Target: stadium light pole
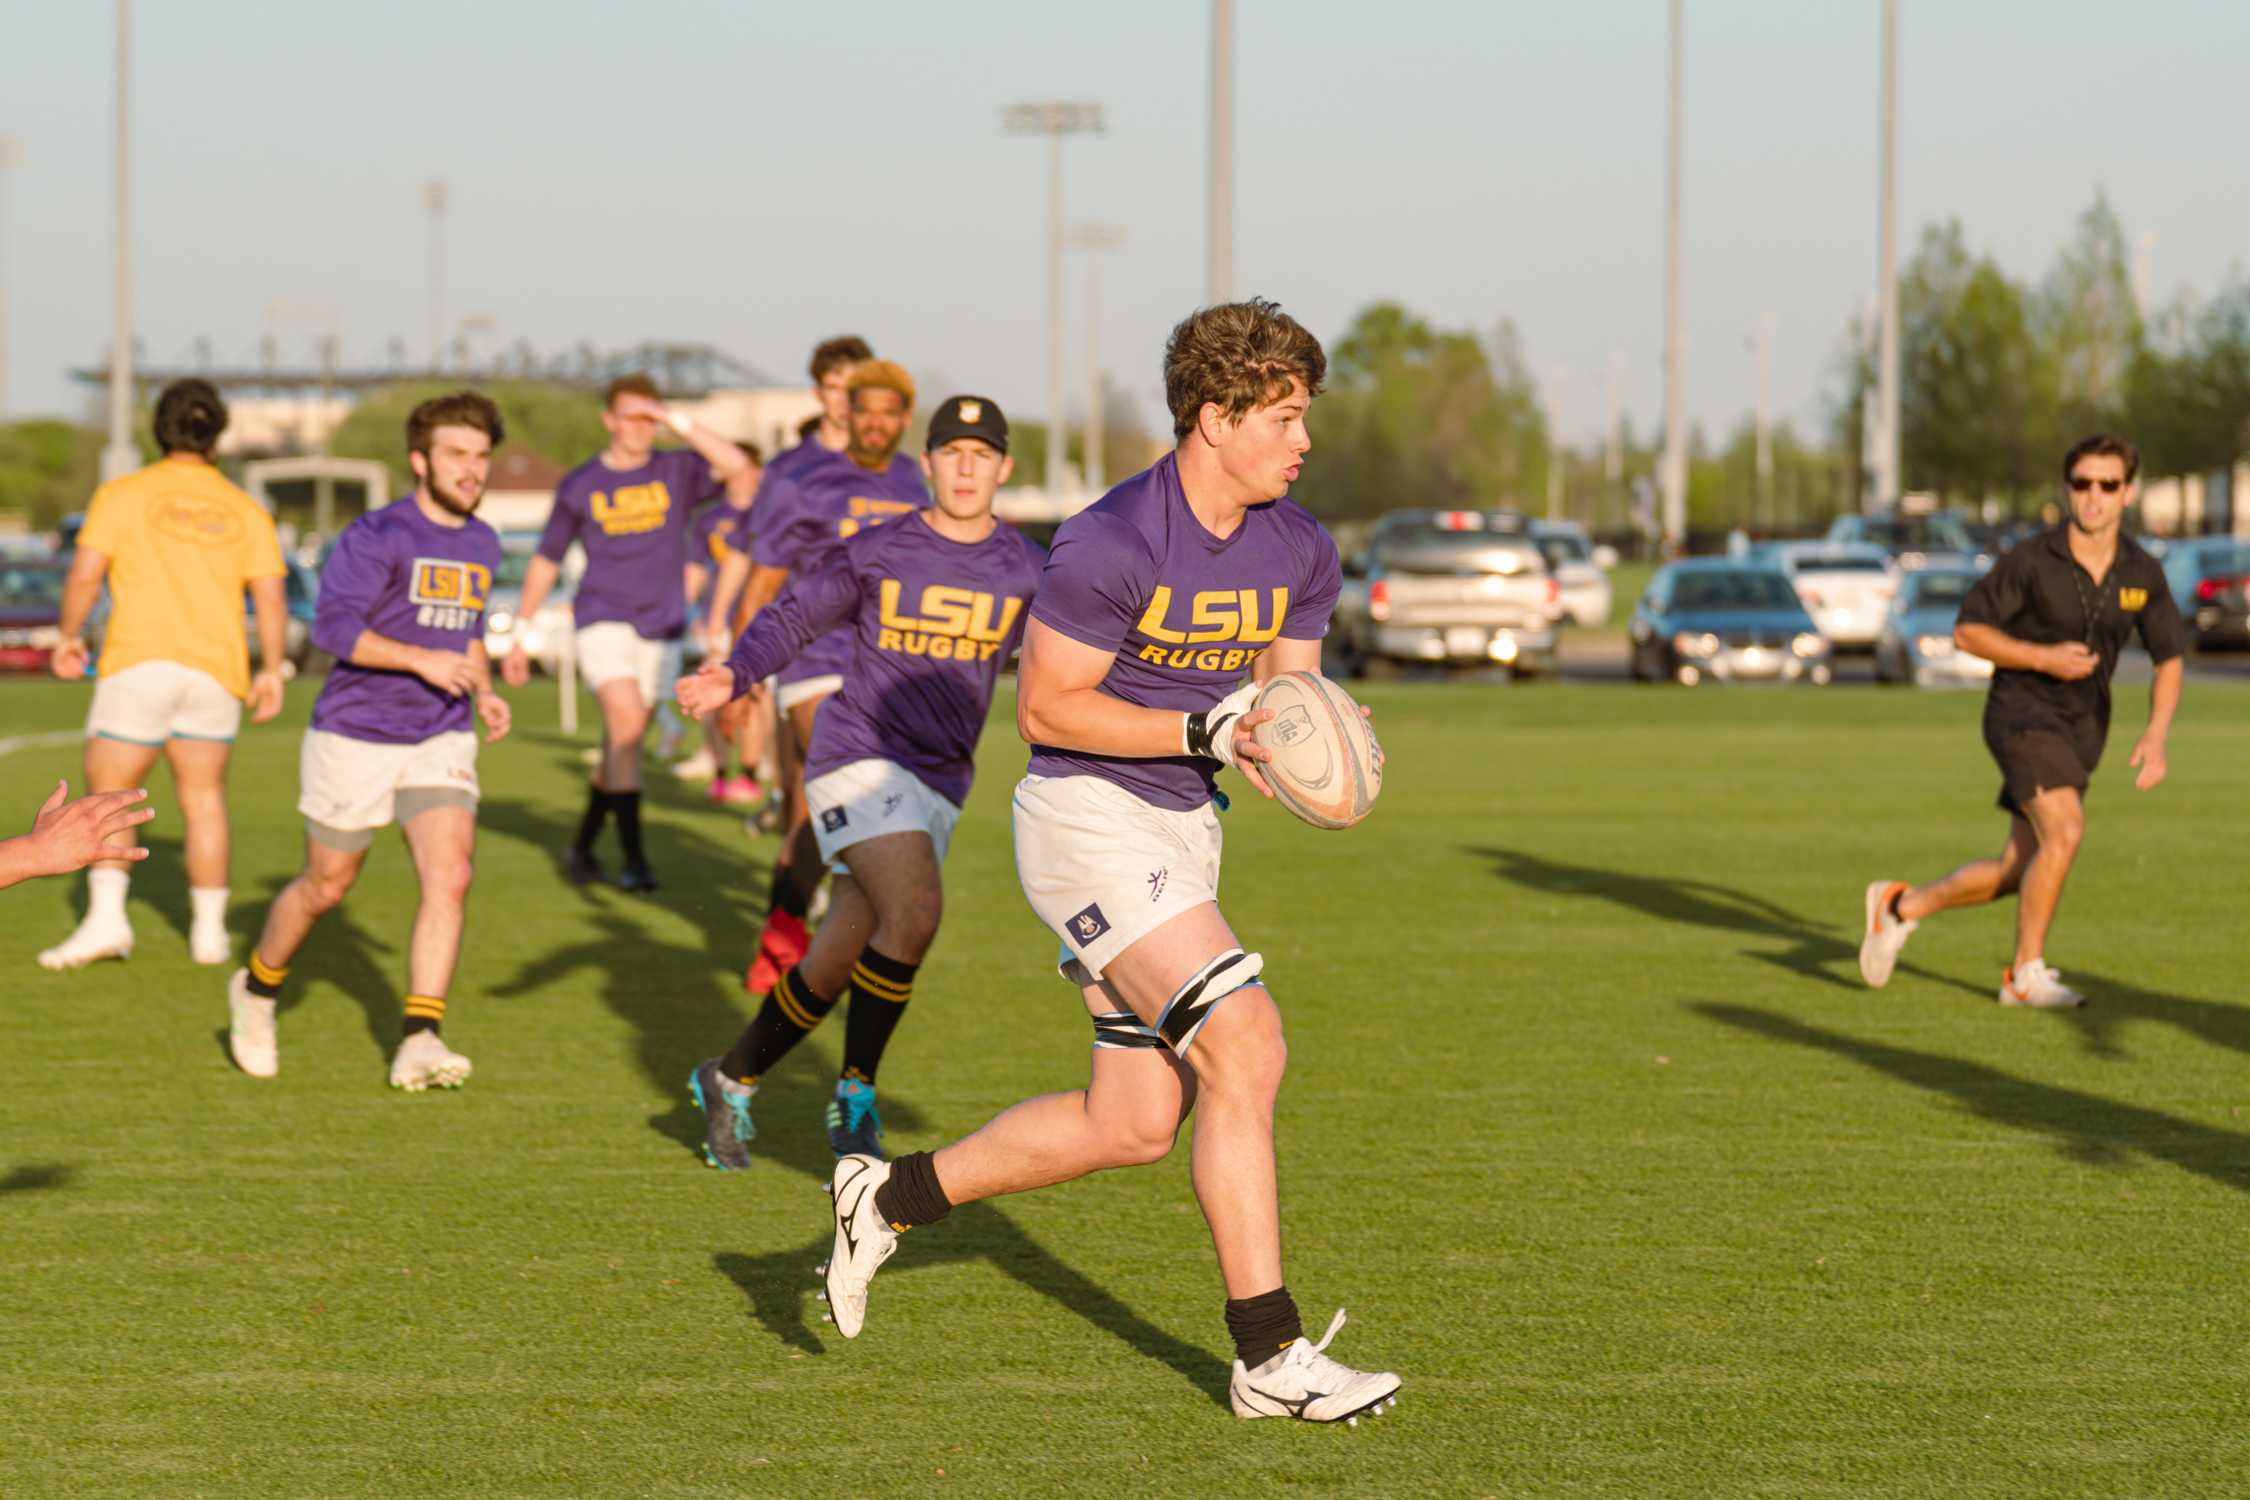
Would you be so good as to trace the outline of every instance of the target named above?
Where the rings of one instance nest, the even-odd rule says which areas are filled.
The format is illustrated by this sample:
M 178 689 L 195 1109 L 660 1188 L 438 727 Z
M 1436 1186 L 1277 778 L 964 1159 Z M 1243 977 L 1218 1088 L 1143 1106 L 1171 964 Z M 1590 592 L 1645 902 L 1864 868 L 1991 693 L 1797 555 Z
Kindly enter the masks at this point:
M 1099 134 L 1106 128 L 1100 104 L 1080 101 L 1039 101 L 1010 105 L 1003 113 L 1003 132 L 1014 135 L 1042 135 L 1048 140 L 1048 279 L 1049 283 L 1048 434 L 1044 487 L 1049 496 L 1061 493 L 1066 442 L 1063 288 L 1062 139 L 1071 134 Z
M 113 330 L 109 377 L 109 430 L 100 470 L 105 481 L 122 477 L 139 467 L 139 456 L 131 435 L 132 406 L 130 272 L 129 34 L 130 28 L 129 0 L 115 0 L 114 282 L 113 293 Z
M 1212 0 L 1212 31 L 1211 46 L 1209 256 L 1207 299 L 1213 305 L 1231 301 L 1233 296 L 1233 140 L 1232 95 L 1233 0 Z
M 13 137 L 0 135 L 0 419 L 4 419 L 8 409 L 9 349 L 6 315 L 9 264 L 6 241 L 6 191 L 8 172 L 17 159 L 17 148 Z
M 1662 471 L 1662 548 L 1667 557 L 1684 553 L 1686 536 L 1686 448 L 1681 336 L 1680 214 L 1680 156 L 1682 72 L 1682 0 L 1671 0 L 1669 8 L 1670 31 L 1666 190 L 1665 400 L 1666 426 Z
M 1882 0 L 1881 170 L 1878 398 L 1874 485 L 1869 508 L 1884 511 L 1897 504 L 1901 490 L 1900 376 L 1900 319 L 1897 262 L 1897 0 Z
M 1757 380 L 1757 398 L 1755 435 L 1756 497 L 1769 525 L 1775 520 L 1772 500 L 1773 468 L 1771 405 L 1771 364 L 1775 318 L 1770 312 L 1761 318 L 1754 337 Z
M 441 367 L 443 350 L 443 217 L 448 205 L 448 189 L 444 180 L 432 178 L 424 186 L 424 202 L 429 218 L 429 275 L 427 321 L 427 336 L 431 368 L 435 370 Z
M 1088 376 L 1088 408 L 1084 444 L 1084 479 L 1087 488 L 1099 494 L 1104 488 L 1106 423 L 1104 377 L 1100 354 L 1101 261 L 1103 253 L 1122 245 L 1127 233 L 1120 226 L 1098 223 L 1077 224 L 1069 231 L 1070 246 L 1086 252 L 1088 269 L 1087 340 Z
M 1564 446 L 1565 400 L 1569 375 L 1566 367 L 1557 366 L 1553 372 L 1547 403 L 1548 441 L 1547 514 L 1550 519 L 1560 519 L 1563 515 L 1565 450 Z

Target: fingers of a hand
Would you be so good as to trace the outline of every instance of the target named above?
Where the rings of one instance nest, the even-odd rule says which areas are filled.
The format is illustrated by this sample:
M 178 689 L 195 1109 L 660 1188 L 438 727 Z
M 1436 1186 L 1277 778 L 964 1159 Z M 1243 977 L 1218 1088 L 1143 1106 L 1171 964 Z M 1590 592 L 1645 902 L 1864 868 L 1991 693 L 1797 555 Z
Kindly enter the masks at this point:
M 1237 767 L 1247 782 L 1268 799 L 1275 797 L 1273 791 L 1255 765 L 1248 762 L 1240 762 Z
M 131 828 L 151 821 L 156 815 L 153 809 L 142 808 L 114 812 L 103 821 L 98 830 L 99 839 L 106 840 Z
M 38 817 L 43 818 L 68 801 L 68 781 L 60 779 L 55 788 L 39 809 Z
M 141 861 L 149 857 L 150 851 L 145 847 L 136 846 L 129 849 L 120 850 L 104 849 L 103 858 L 123 859 L 129 861 Z

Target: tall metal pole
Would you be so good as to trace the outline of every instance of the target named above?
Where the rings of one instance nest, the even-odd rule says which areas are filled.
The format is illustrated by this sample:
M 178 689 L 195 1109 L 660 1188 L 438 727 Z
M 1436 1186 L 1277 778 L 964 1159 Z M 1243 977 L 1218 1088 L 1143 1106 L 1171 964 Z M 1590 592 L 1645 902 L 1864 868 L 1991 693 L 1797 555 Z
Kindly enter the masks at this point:
M 1099 133 L 1104 127 L 1100 105 L 1082 102 L 1046 101 L 1013 105 L 1002 114 L 1006 133 L 1046 135 L 1049 147 L 1048 220 L 1049 343 L 1048 356 L 1048 435 L 1044 487 L 1050 495 L 1062 492 L 1067 425 L 1064 362 L 1062 175 L 1061 138 L 1072 133 Z
M 1088 404 L 1084 446 L 1084 477 L 1087 487 L 1098 492 L 1105 488 L 1105 380 L 1100 354 L 1101 265 L 1103 253 L 1124 243 L 1125 230 L 1110 224 L 1093 223 L 1073 226 L 1069 233 L 1070 246 L 1087 252 L 1088 290 L 1087 320 Z
M 16 145 L 12 138 L 0 135 L 0 418 L 4 418 L 8 405 L 9 350 L 6 319 L 7 308 L 6 300 L 9 264 L 6 243 L 6 182 L 8 170 L 16 161 Z
M 1563 516 L 1565 451 L 1564 445 L 1565 397 L 1568 380 L 1568 370 L 1558 367 L 1553 371 L 1547 405 L 1547 421 L 1548 425 L 1546 506 L 1549 519 L 1559 519 Z
M 441 179 L 432 179 L 425 184 L 424 197 L 430 223 L 428 308 L 427 313 L 427 339 L 431 369 L 435 370 L 442 365 L 444 268 L 442 226 L 448 203 L 448 185 Z
M 1755 463 L 1758 510 L 1770 525 L 1775 519 L 1773 504 L 1773 463 L 1771 417 L 1771 364 L 1775 317 L 1769 312 L 1761 319 L 1756 336 L 1757 390 Z
M 1233 0 L 1212 0 L 1210 155 L 1209 256 L 1207 299 L 1211 305 L 1233 300 L 1233 163 L 1232 74 Z
M 1666 279 L 1665 378 L 1666 430 L 1661 479 L 1663 548 L 1667 556 L 1683 553 L 1686 539 L 1686 446 L 1681 336 L 1680 222 L 1680 160 L 1682 68 L 1682 0 L 1671 0 L 1666 193 Z
M 1900 321 L 1897 267 L 1897 114 L 1896 0 L 1882 0 L 1881 188 L 1880 307 L 1876 473 L 1871 500 L 1873 509 L 1886 510 L 1896 505 L 1901 491 L 1900 368 Z
M 129 0 L 115 0 L 115 36 L 114 249 L 113 327 L 109 382 L 109 433 L 100 468 L 105 481 L 133 472 L 139 465 L 139 455 L 131 437 L 132 407 L 130 274 L 129 79 Z

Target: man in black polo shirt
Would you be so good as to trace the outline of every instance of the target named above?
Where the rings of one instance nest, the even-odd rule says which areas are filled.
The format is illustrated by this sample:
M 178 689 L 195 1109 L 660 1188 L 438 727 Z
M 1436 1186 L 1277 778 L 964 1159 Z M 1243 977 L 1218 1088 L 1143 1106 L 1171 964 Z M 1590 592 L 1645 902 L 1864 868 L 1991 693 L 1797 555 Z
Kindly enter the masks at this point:
M 2121 438 L 2104 434 L 2082 439 L 2065 456 L 2068 523 L 2019 544 L 1976 584 L 1960 610 L 1955 635 L 1958 647 L 1996 664 L 1983 722 L 1984 737 L 2004 776 L 1998 804 L 2012 817 L 2008 842 L 1998 858 L 1977 860 L 1926 886 L 1879 880 L 1868 886 L 1860 972 L 1872 988 L 1886 984 L 1902 948 L 1921 918 L 1942 910 L 2018 895 L 2015 954 L 1997 995 L 2000 1004 L 2064 1009 L 2086 1003 L 2044 962 L 2044 943 L 2084 830 L 2083 796 L 2106 743 L 2111 707 L 2109 684 L 2125 641 L 2135 630 L 2156 665 L 2149 720 L 2130 757 L 2140 790 L 2154 788 L 2166 774 L 2166 738 L 2182 692 L 2184 629 L 2158 563 L 2119 528 L 2123 513 L 2136 499 L 2137 451 Z

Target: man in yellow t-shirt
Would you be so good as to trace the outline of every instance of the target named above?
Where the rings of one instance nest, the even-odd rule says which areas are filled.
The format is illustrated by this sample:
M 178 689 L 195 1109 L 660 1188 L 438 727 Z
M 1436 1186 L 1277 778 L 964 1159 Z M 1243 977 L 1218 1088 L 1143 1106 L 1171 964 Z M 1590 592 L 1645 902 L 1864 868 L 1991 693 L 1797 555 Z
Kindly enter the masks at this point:
M 84 677 L 88 653 L 81 631 L 105 580 L 113 599 L 84 749 L 87 785 L 95 793 L 141 787 L 160 755 L 171 765 L 183 814 L 191 905 L 190 954 L 198 963 L 224 963 L 230 953 L 224 924 L 230 851 L 225 786 L 230 749 L 247 699 L 253 723 L 271 720 L 283 706 L 284 564 L 272 518 L 256 501 L 222 477 L 209 458 L 227 422 L 226 406 L 210 383 L 189 378 L 167 387 L 156 404 L 154 428 L 163 459 L 100 488 L 92 501 L 66 585 L 53 671 L 67 681 Z M 41 966 L 56 971 L 130 953 L 134 938 L 125 911 L 128 868 L 122 858 L 88 870 L 88 915 L 69 939 L 39 955 Z M 252 679 L 242 619 L 244 589 L 255 604 L 262 668 Z

